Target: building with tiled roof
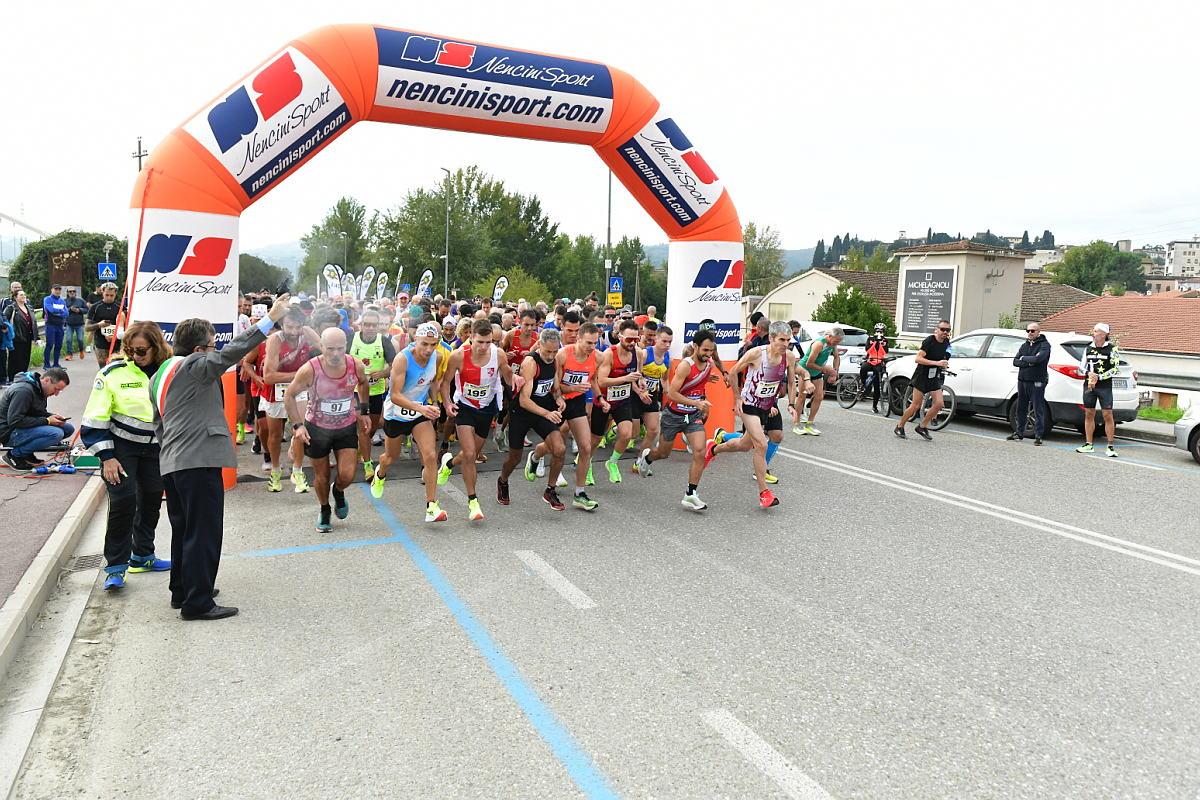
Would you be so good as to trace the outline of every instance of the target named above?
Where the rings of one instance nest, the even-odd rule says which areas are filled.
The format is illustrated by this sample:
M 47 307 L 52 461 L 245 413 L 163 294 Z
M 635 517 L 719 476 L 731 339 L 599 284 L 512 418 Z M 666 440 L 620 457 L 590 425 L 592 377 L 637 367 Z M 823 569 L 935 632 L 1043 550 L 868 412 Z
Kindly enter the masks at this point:
M 1075 287 L 1050 283 L 1032 282 L 1027 280 L 1023 287 L 1019 319 L 1021 323 L 1040 322 L 1050 316 L 1095 298 L 1095 295 Z

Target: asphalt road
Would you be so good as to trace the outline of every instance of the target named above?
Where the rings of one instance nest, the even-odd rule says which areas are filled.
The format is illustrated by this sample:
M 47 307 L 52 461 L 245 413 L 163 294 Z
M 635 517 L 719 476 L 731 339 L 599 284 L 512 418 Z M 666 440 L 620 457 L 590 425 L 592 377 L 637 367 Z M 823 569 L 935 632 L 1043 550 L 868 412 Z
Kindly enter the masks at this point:
M 17 797 L 730 797 L 1195 797 L 1200 789 L 1200 544 L 1194 535 L 1198 469 L 1183 450 L 1126 444 L 1118 460 L 1072 453 L 1076 438 L 1055 432 L 1043 447 L 1001 441 L 1007 431 L 994 421 L 958 421 L 931 442 L 894 439 L 889 422 L 830 404 L 820 412 L 821 437 L 788 437 L 774 463 L 781 506 L 759 510 L 748 456 L 719 456 L 700 486 L 710 510 L 696 515 L 678 506 L 687 479 L 683 460 L 658 464 L 648 480 L 629 474 L 614 488 L 598 469 L 597 512 L 551 511 L 517 472 L 508 509 L 494 503 L 494 472 L 479 480 L 486 521 L 468 525 L 461 490 L 443 495 L 450 522 L 425 526 L 417 480 L 392 480 L 381 503 L 354 486 L 349 519 L 324 536 L 315 533 L 313 496 L 269 495 L 253 480 L 228 493 L 221 601 L 243 608 L 232 621 L 183 624 L 167 606 L 166 575 L 137 575 L 121 597 L 94 591 L 18 783 Z

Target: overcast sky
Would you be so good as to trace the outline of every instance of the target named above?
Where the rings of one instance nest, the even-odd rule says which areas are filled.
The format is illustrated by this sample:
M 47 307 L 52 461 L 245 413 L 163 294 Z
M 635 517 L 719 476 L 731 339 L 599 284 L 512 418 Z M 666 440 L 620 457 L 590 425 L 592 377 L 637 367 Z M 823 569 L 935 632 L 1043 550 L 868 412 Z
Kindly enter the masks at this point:
M 16 2 L 0 12 L 0 62 L 3 66 L 0 210 L 48 231 L 74 227 L 125 233 L 137 135 L 152 147 L 220 91 L 289 40 L 321 25 L 340 22 L 375 23 L 606 62 L 633 74 L 672 112 L 729 190 L 743 220 L 777 227 L 787 248 L 803 248 L 848 230 L 869 239 L 923 234 L 927 226 L 968 235 L 986 227 L 1004 235 L 1052 228 L 1061 243 L 1131 237 L 1137 245 L 1200 234 L 1200 183 L 1192 179 L 1200 117 L 1194 40 L 1200 15 L 1194 2 L 803 2 L 694 2 L 680 6 L 527 2 L 205 2 L 197 3 Z M 606 170 L 590 148 L 369 123 L 357 125 L 247 212 L 240 231 L 244 250 L 296 239 L 341 195 L 353 195 L 373 210 L 397 204 L 409 188 L 437 183 L 443 167 L 478 164 L 514 190 L 536 194 L 564 232 L 605 236 Z M 612 235 L 635 234 L 651 244 L 666 239 L 619 183 L 614 183 Z

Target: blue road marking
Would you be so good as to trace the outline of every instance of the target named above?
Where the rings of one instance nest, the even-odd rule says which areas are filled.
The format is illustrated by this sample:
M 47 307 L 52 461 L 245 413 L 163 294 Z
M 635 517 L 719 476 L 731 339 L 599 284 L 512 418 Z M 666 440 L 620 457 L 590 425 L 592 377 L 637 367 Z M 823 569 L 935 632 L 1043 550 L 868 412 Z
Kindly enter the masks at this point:
M 363 485 L 362 491 L 393 534 L 392 539 L 402 545 L 491 669 L 566 770 L 577 787 L 589 798 L 617 798 L 616 794 L 590 758 L 578 745 L 562 723 L 521 676 L 518 669 L 504 654 L 485 628 L 477 621 L 440 570 L 408 534 L 385 503 L 370 496 L 369 490 Z

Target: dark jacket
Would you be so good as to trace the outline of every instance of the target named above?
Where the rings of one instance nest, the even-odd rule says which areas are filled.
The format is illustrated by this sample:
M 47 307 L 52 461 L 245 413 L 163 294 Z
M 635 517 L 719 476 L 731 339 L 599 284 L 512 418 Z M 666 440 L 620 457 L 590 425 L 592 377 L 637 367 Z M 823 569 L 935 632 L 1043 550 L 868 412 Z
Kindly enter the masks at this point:
M 29 312 L 29 318 L 19 312 L 16 304 L 12 303 L 3 312 L 5 318 L 13 327 L 13 339 L 16 344 L 36 341 L 39 337 L 38 323 L 34 309 L 27 304 L 26 308 Z
M 78 297 L 73 298 L 67 297 L 66 302 L 68 313 L 67 312 L 66 324 L 72 326 L 82 326 L 85 321 L 85 317 L 88 309 L 86 303 L 83 299 Z
M 1027 339 L 1023 344 L 1013 360 L 1013 365 L 1019 368 L 1018 380 L 1046 382 L 1048 378 L 1048 371 L 1047 367 L 1051 354 L 1051 345 L 1043 334 L 1039 334 L 1037 338 L 1031 341 Z
M 49 415 L 46 398 L 41 386 L 39 373 L 18 373 L 11 385 L 0 396 L 0 442 L 7 442 L 8 438 L 13 430 L 46 426 Z

